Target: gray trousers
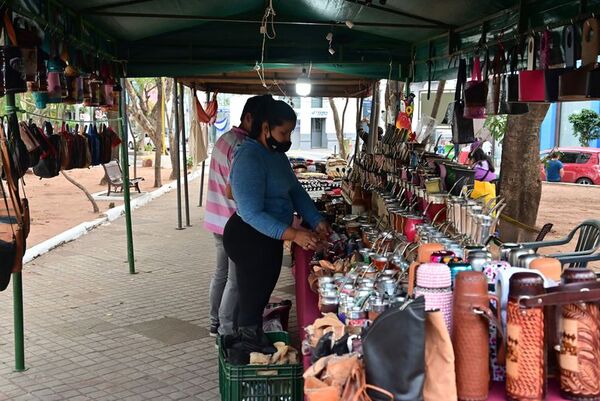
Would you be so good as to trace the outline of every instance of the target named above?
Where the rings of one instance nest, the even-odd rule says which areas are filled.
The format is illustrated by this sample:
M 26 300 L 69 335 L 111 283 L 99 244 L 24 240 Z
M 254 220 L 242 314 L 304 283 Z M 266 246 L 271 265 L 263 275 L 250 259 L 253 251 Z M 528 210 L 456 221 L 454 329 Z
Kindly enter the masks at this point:
M 215 239 L 216 251 L 216 268 L 210 286 L 209 294 L 211 323 L 219 323 L 219 334 L 225 335 L 232 334 L 237 325 L 238 295 L 238 290 L 235 272 L 235 264 L 228 257 L 223 246 L 223 239 L 221 235 L 213 234 Z

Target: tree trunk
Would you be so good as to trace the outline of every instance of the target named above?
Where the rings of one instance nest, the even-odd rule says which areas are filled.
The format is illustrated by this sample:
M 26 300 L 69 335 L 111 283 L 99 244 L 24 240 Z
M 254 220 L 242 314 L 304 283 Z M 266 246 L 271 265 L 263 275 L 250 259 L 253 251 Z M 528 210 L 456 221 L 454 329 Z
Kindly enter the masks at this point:
M 540 136 L 540 127 L 550 105 L 546 104 L 530 103 L 528 113 L 521 115 L 508 115 L 507 130 L 503 140 L 503 145 L 500 180 L 500 195 L 506 200 L 507 204 L 503 214 L 527 226 L 535 227 L 541 195 L 542 186 L 540 178 L 540 163 L 539 158 Z M 525 230 L 507 222 L 501 220 L 501 239 L 506 242 L 527 241 L 535 237 L 537 233 L 530 230 Z
M 98 213 L 101 211 L 100 210 L 96 202 L 93 197 L 85 187 L 70 177 L 63 171 L 61 171 L 61 174 L 71 183 L 81 190 L 86 196 L 92 204 L 94 213 Z
M 330 97 L 329 102 L 333 115 L 335 128 L 336 132 L 336 136 L 340 150 L 340 158 L 346 159 L 347 155 L 346 154 L 346 150 L 344 144 L 344 139 L 343 126 L 340 120 L 340 116 L 337 107 L 335 103 L 334 98 Z M 344 109 L 344 113 L 347 106 L 348 98 L 346 100 L 346 105 Z
M 154 176 L 155 178 L 154 183 L 154 187 L 158 188 L 162 186 L 161 168 L 162 146 L 162 142 L 159 142 L 159 143 L 155 145 L 155 151 L 154 172 Z

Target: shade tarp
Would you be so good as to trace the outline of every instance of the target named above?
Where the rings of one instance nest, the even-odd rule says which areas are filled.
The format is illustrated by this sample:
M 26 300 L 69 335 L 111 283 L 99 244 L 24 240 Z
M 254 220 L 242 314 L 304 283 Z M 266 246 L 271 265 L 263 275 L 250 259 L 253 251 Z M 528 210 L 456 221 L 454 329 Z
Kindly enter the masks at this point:
M 453 69 L 448 63 L 450 54 L 473 52 L 485 33 L 484 40 L 493 43 L 502 34 L 508 42 L 516 36 L 521 37 L 532 29 L 540 30 L 547 27 L 558 30 L 572 19 L 579 20 L 600 11 L 600 0 L 504 0 L 486 1 L 464 0 L 273 0 L 276 37 L 265 42 L 264 63 L 270 68 L 306 65 L 311 62 L 323 69 L 371 78 L 403 78 L 413 74 L 416 81 L 452 77 Z M 17 8 L 28 10 L 51 26 L 63 23 L 52 16 L 59 12 L 71 15 L 100 31 L 106 37 L 115 59 L 126 62 L 128 76 L 191 76 L 231 71 L 251 71 L 261 58 L 262 38 L 259 29 L 267 1 L 256 0 L 9 0 Z M 336 53 L 330 54 L 326 34 L 333 33 L 332 47 Z M 46 7 L 32 6 L 46 3 Z

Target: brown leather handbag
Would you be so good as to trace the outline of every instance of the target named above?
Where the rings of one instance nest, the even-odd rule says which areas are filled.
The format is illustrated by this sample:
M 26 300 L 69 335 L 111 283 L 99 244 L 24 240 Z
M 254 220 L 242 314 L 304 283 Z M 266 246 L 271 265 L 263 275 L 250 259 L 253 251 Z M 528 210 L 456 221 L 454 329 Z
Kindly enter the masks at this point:
M 450 401 L 457 401 L 457 394 L 455 368 L 455 360 L 453 346 L 442 314 L 439 310 L 426 313 L 425 332 L 425 381 L 423 391 L 423 395 L 424 401 L 437 401 L 441 400 Z
M 598 97 L 600 94 L 600 88 L 594 85 L 600 72 L 597 58 L 600 51 L 600 24 L 596 18 L 590 18 L 584 22 L 583 26 L 581 60 L 581 67 L 575 70 L 566 73 L 560 76 L 559 81 L 559 100 L 566 100 L 570 101 L 585 100 Z
M 507 320 L 506 391 L 508 400 L 529 401 L 543 401 L 545 394 L 545 375 L 544 314 L 543 307 L 533 305 L 526 307 L 522 301 L 530 297 L 534 297 L 544 293 L 543 279 L 536 273 L 520 272 L 512 275 L 509 286 L 509 297 L 507 309 Z
M 455 352 L 455 365 L 458 400 L 473 401 L 486 400 L 488 396 L 490 378 L 489 363 L 489 321 L 499 322 L 499 315 L 494 316 L 490 308 L 490 301 L 495 300 L 499 304 L 497 297 L 488 294 L 487 279 L 483 272 L 468 271 L 459 273 L 456 277 L 453 307 L 453 315 L 457 324 L 453 324 L 452 335 L 452 341 Z

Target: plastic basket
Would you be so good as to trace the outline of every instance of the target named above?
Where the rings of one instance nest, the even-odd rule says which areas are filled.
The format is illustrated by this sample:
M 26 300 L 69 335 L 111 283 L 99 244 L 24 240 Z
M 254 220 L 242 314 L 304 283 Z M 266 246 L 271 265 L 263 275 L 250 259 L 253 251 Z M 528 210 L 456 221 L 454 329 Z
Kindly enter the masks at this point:
M 301 364 L 291 365 L 255 365 L 237 366 L 227 363 L 223 349 L 219 341 L 219 385 L 221 401 L 303 401 L 303 370 Z M 288 332 L 273 332 L 266 334 L 273 343 L 280 341 L 290 344 Z

